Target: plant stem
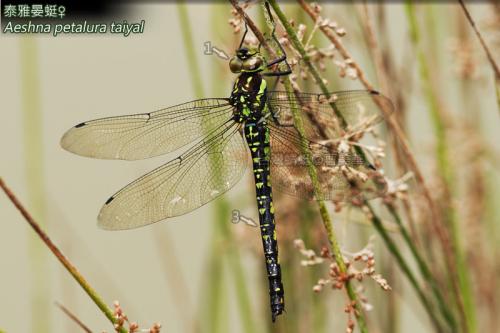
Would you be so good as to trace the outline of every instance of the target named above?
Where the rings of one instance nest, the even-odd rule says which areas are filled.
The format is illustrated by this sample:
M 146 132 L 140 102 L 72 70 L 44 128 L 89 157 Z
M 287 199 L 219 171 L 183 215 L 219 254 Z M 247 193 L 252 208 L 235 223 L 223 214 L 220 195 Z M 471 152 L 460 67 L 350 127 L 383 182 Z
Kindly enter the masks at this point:
M 463 11 L 469 23 L 474 31 L 482 46 L 486 54 L 495 75 L 495 87 L 497 99 L 497 105 L 500 112 L 500 69 L 498 65 L 493 57 L 489 48 L 483 38 L 473 19 L 463 1 L 464 0 L 458 0 Z
M 324 81 L 315 67 L 310 60 L 308 55 L 299 39 L 294 30 L 289 23 L 288 20 L 276 2 L 277 1 L 268 1 L 273 8 L 276 13 L 296 50 L 298 51 L 302 59 L 306 65 L 309 71 L 322 92 L 328 99 L 332 96 L 326 85 Z M 341 126 L 343 127 L 346 125 L 346 121 L 333 102 L 331 102 L 330 105 L 338 118 Z
M 229 264 L 229 267 L 232 273 L 233 277 L 232 279 L 235 285 L 236 299 L 239 310 L 239 314 L 242 321 L 243 332 L 248 333 L 257 332 L 256 322 L 253 318 L 251 304 L 248 289 L 248 284 L 246 281 L 246 276 L 242 266 L 238 246 L 231 240 L 230 247 L 225 250 Z M 230 239 L 231 235 L 229 223 L 221 223 L 221 230 L 225 239 Z M 229 206 L 227 210 L 229 213 Z
M 220 333 L 229 332 L 227 319 L 225 320 L 228 309 L 227 298 L 226 277 L 224 274 L 224 265 L 221 259 L 225 254 L 224 239 L 225 241 L 223 224 L 225 223 L 223 216 L 228 216 L 229 209 L 226 202 L 222 201 L 215 206 L 214 219 L 216 222 L 213 229 L 213 234 L 211 242 L 211 246 L 209 256 L 207 278 L 206 277 L 204 288 L 207 288 L 206 300 L 202 300 L 203 308 L 207 311 L 203 326 L 207 328 L 207 332 Z
M 323 224 L 327 233 L 327 237 L 332 249 L 335 261 L 342 275 L 347 275 L 347 268 L 345 264 L 337 238 L 336 233 L 326 207 L 324 200 L 317 200 L 317 202 Z M 364 317 L 364 312 L 351 283 L 351 280 L 347 279 L 345 282 L 345 287 L 348 295 L 355 305 L 355 310 L 354 312 L 361 332 L 368 332 Z M 316 197 L 322 197 L 322 196 L 316 170 L 313 163 L 311 153 L 309 149 L 304 148 L 302 152 L 306 158 L 306 163 L 309 175 L 311 179 Z M 298 107 L 291 107 L 294 121 L 294 124 L 300 136 L 302 143 L 301 147 L 307 147 L 304 134 L 305 132 L 303 125 L 301 116 L 298 113 Z M 288 93 L 293 93 L 290 81 L 285 79 L 285 88 Z
M 162 259 L 161 264 L 167 285 L 174 299 L 178 300 L 176 308 L 178 312 L 179 320 L 183 323 L 184 332 L 189 332 L 190 329 L 199 330 L 199 323 L 197 319 L 191 317 L 192 309 L 190 302 L 190 296 L 188 286 L 182 272 L 178 257 L 177 256 L 172 238 L 166 229 L 153 231 L 157 250 Z
M 182 34 L 188 62 L 189 66 L 188 67 L 191 78 L 191 83 L 193 87 L 195 94 L 198 98 L 203 98 L 204 94 L 199 65 L 197 60 L 191 28 L 189 21 L 188 12 L 184 0 L 182 0 L 177 5 L 179 21 L 180 21 L 181 29 Z
M 446 133 L 446 129 L 444 117 L 441 110 L 440 103 L 433 87 L 429 65 L 421 45 L 419 31 L 414 8 L 410 0 L 406 4 L 406 12 L 408 17 L 410 30 L 411 39 L 416 49 L 420 70 L 420 75 L 423 81 L 425 94 L 427 98 L 428 108 L 436 137 L 436 152 L 439 174 L 445 186 L 446 198 L 444 205 L 444 220 L 449 230 L 451 237 L 450 237 L 454 258 L 454 262 L 449 257 L 446 261 L 449 269 L 449 275 L 459 309 L 462 315 L 464 330 L 476 332 L 476 321 L 474 307 L 474 303 L 467 269 L 461 247 L 457 212 L 452 202 L 452 198 L 455 191 L 454 185 L 455 181 L 455 176 L 452 163 L 450 163 Z
M 432 219 L 429 219 L 431 228 L 433 228 L 441 241 L 445 253 L 452 253 L 448 246 L 447 236 L 439 224 L 440 219 L 439 210 L 430 193 L 430 191 L 425 182 L 424 177 L 417 164 L 414 156 L 410 149 L 408 140 L 399 124 L 393 117 L 389 117 L 389 111 L 383 103 L 380 107 L 386 116 L 386 120 L 389 128 L 399 144 L 405 160 L 408 166 L 415 176 L 416 180 L 422 190 L 424 197 L 427 201 Z M 374 90 L 373 86 L 366 78 L 359 65 L 355 62 L 350 54 L 333 32 L 325 27 L 320 26 L 320 29 L 324 34 L 334 45 L 341 55 L 345 60 L 350 59 L 351 65 L 356 71 L 360 81 L 367 90 Z M 304 0 L 298 0 L 299 3 L 308 14 L 315 23 L 321 19 L 310 7 Z M 359 156 L 363 158 L 364 155 Z
M 224 273 L 224 266 L 221 257 L 224 255 L 223 244 L 228 236 L 229 232 L 224 232 L 225 225 L 229 212 L 228 202 L 223 198 L 219 198 L 214 206 L 213 218 L 216 222 L 213 229 L 213 233 L 209 255 L 207 277 L 204 281 L 203 289 L 207 290 L 205 301 L 199 304 L 203 304 L 202 310 L 206 316 L 204 324 L 208 332 L 215 332 L 220 333 L 228 331 L 227 321 L 224 316 L 227 311 L 227 288 L 225 288 Z M 188 62 L 188 69 L 196 98 L 204 98 L 204 91 L 200 74 L 201 73 L 190 24 L 186 5 L 183 0 L 178 6 L 179 19 L 186 53 Z M 210 129 L 209 126 L 203 126 L 202 130 L 207 133 Z M 220 170 L 216 168 L 218 172 L 216 176 L 220 177 L 224 170 Z M 214 163 L 213 158 L 210 163 Z
M 414 157 L 409 148 L 408 142 L 398 123 L 392 117 L 386 118 L 390 129 L 400 144 L 406 160 L 407 161 L 422 189 L 425 197 L 431 209 L 430 210 L 435 222 L 431 224 L 441 241 L 446 253 L 453 253 L 447 245 L 447 236 L 439 226 L 437 222 L 439 217 L 439 213 L 437 208 L 424 181 L 424 178 L 417 165 Z M 353 67 L 356 71 L 361 83 L 369 90 L 374 90 L 373 86 L 366 78 L 360 66 L 354 61 L 347 50 L 334 34 L 333 32 L 325 27 L 320 26 L 320 29 L 325 35 L 335 46 L 344 59 L 350 59 Z M 299 3 L 315 22 L 321 19 L 310 7 L 304 0 L 298 0 Z M 408 246 L 416 251 L 416 249 L 410 237 L 404 239 Z M 416 289 L 417 294 L 424 295 L 422 290 L 418 283 L 411 283 Z M 408 269 L 402 268 L 404 273 L 411 273 L 408 278 L 417 281 L 412 277 L 413 273 Z M 435 289 L 435 295 L 439 300 L 443 300 L 439 290 Z M 394 218 L 401 222 L 399 215 L 396 211 L 392 210 Z M 379 105 L 384 113 L 388 116 L 388 110 L 385 110 L 385 105 Z M 432 285 L 437 285 L 432 275 L 429 281 Z M 450 318 L 449 312 L 443 316 Z M 387 208 L 391 210 L 390 206 L 386 204 Z M 410 266 L 405 263 L 406 268 Z M 389 239 L 388 236 L 382 239 Z M 425 276 L 425 271 L 421 273 Z M 428 312 L 432 310 L 427 308 Z M 427 305 L 431 304 L 427 302 Z
M 382 237 L 388 249 L 395 258 L 404 274 L 405 274 L 417 293 L 417 295 L 422 303 L 431 320 L 435 326 L 438 331 L 442 332 L 442 325 L 438 319 L 430 302 L 427 298 L 423 291 L 418 284 L 417 280 L 410 268 L 404 259 L 403 256 L 398 247 L 394 242 L 389 236 L 387 232 L 383 226 L 381 221 L 369 203 L 365 200 L 364 204 L 369 210 L 373 224 L 376 229 Z
M 0 186 L 7 196 L 40 238 L 78 283 L 113 325 L 117 323 L 113 312 L 103 301 L 99 295 L 90 285 L 83 276 L 71 262 L 64 255 L 51 240 L 20 202 L 11 190 L 7 186 L 1 177 L 0 180 Z M 122 327 L 119 331 L 121 333 L 127 333 L 126 329 Z
M 458 0 L 459 3 L 468 21 L 473 29 L 481 44 L 486 54 L 492 68 L 495 74 L 496 80 L 500 80 L 500 69 L 498 65 L 492 55 L 487 45 L 479 31 L 479 30 L 476 25 L 465 5 L 463 1 L 464 0 Z
M 268 2 L 275 12 L 286 31 L 290 39 L 303 58 L 309 69 L 324 92 L 329 96 L 327 88 L 315 68 L 309 60 L 301 42 L 298 38 L 278 4 L 273 0 L 269 0 Z M 333 225 L 323 200 L 317 200 L 318 205 L 323 224 L 326 230 L 328 239 L 333 251 L 334 258 L 341 274 L 347 274 L 347 270 L 336 235 Z M 361 332 L 368 332 L 362 307 L 353 288 L 350 280 L 345 280 L 345 287 L 349 298 L 354 302 L 355 310 L 354 312 Z M 322 197 L 316 170 L 313 164 L 311 153 L 309 149 L 304 148 L 303 152 L 306 158 L 306 162 L 308 170 L 317 199 Z M 304 129 L 301 116 L 299 115 L 297 107 L 291 107 L 293 117 L 295 126 L 300 136 L 303 148 L 308 146 L 305 143 L 306 139 L 304 135 Z M 293 91 L 289 78 L 284 79 L 286 91 L 291 94 Z
M 438 303 L 440 309 L 444 317 L 453 331 L 455 332 L 457 328 L 455 319 L 447 306 L 446 302 L 442 296 L 436 281 L 432 275 L 425 261 L 412 241 L 410 236 L 407 230 L 404 226 L 399 216 L 392 205 L 386 205 L 390 213 L 393 217 L 397 224 L 405 242 L 409 248 L 418 265 L 421 272 L 422 276 L 430 285 L 434 295 Z
M 33 213 L 42 225 L 46 227 L 46 199 L 44 176 L 44 166 L 43 125 L 40 96 L 40 86 L 37 39 L 28 37 L 20 40 L 21 72 L 21 98 L 23 125 L 23 139 L 26 181 L 28 197 L 27 202 Z M 50 313 L 50 271 L 46 270 L 47 255 L 42 246 L 31 233 L 28 242 L 28 247 L 31 283 L 33 290 L 31 294 L 31 327 L 41 332 L 51 332 Z
M 83 330 L 87 333 L 92 333 L 92 332 L 77 316 L 64 306 L 58 302 L 55 302 L 55 305 L 64 313 L 74 322 Z

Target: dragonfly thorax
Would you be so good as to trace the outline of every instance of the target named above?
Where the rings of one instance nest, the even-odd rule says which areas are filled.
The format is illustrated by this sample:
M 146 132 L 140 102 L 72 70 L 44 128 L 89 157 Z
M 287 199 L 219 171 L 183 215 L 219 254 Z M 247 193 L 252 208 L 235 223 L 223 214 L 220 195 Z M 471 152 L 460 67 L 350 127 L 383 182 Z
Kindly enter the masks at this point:
M 232 93 L 230 97 L 230 103 L 234 106 L 235 112 L 234 116 L 235 121 L 240 123 L 247 122 L 258 122 L 264 116 L 263 113 L 265 109 L 266 101 L 267 83 L 259 73 L 241 73 L 237 79 L 234 85 Z

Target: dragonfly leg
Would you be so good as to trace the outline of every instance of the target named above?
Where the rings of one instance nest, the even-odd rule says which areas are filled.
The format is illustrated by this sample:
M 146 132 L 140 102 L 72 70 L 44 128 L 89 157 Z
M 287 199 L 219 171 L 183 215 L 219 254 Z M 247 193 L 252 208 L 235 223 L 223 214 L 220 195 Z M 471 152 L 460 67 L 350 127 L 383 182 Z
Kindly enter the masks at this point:
M 271 61 L 267 64 L 267 68 L 269 68 L 275 65 L 280 63 L 285 62 L 287 69 L 283 71 L 277 71 L 264 73 L 261 75 L 266 76 L 284 76 L 288 75 L 292 73 L 292 70 L 290 65 L 287 61 L 287 57 L 285 52 L 282 46 L 279 42 L 275 36 L 273 31 L 273 38 L 279 47 L 282 54 L 282 56 Z
M 265 4 L 267 11 L 273 27 L 271 34 L 273 39 L 276 43 L 280 49 L 282 55 L 275 59 L 268 62 L 267 67 L 268 69 L 273 66 L 282 62 L 285 62 L 287 69 L 283 71 L 277 71 L 261 74 L 264 76 L 284 76 L 288 75 L 292 73 L 291 67 L 287 61 L 286 52 L 277 38 L 275 34 L 276 24 L 274 21 L 272 14 L 270 10 L 269 4 L 266 0 Z
M 242 37 L 240 44 L 238 48 L 241 48 L 242 47 L 246 36 L 248 31 L 248 26 L 245 20 L 245 31 Z

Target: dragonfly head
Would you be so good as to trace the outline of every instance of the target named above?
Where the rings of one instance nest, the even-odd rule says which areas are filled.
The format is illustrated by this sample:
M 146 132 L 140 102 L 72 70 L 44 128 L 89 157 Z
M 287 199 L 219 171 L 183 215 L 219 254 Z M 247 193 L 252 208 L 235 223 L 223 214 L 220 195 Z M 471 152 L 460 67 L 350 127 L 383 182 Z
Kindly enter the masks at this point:
M 229 63 L 230 70 L 234 73 L 248 72 L 250 73 L 263 71 L 266 67 L 266 62 L 264 57 L 255 49 L 249 49 L 245 47 L 241 47 L 236 51 L 236 55 L 232 57 Z

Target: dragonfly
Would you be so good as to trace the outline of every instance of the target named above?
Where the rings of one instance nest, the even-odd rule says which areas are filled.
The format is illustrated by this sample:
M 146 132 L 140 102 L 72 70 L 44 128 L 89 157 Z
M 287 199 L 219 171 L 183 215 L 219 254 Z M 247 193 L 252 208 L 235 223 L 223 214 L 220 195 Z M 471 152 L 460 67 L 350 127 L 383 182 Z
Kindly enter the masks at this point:
M 243 176 L 248 165 L 252 166 L 255 184 L 255 194 L 268 282 L 272 322 L 285 310 L 284 289 L 281 277 L 273 200 L 273 187 L 284 193 L 307 199 L 335 200 L 348 198 L 351 187 L 362 188 L 374 195 L 382 186 L 348 177 L 340 170 L 342 166 L 360 173 L 368 173 L 374 170 L 373 165 L 354 151 L 338 149 L 334 140 L 325 141 L 329 134 L 317 129 L 316 122 L 335 122 L 337 117 L 332 110 L 341 115 L 347 126 L 353 131 L 368 122 L 376 123 L 384 119 L 379 109 L 381 104 L 392 109 L 390 100 L 377 92 L 364 90 L 339 92 L 321 94 L 269 90 L 266 78 L 286 76 L 292 72 L 284 50 L 273 33 L 273 38 L 281 50 L 281 56 L 268 62 L 258 49 L 244 46 L 246 29 L 241 42 L 229 64 L 230 70 L 237 76 L 229 98 L 204 98 L 147 113 L 110 117 L 83 122 L 69 129 L 61 138 L 61 145 L 65 150 L 83 156 L 101 159 L 136 160 L 148 158 L 184 149 L 180 155 L 125 186 L 106 201 L 98 215 L 98 226 L 110 230 L 120 230 L 141 227 L 190 212 L 217 198 L 233 187 Z M 315 190 L 307 169 L 304 151 L 309 151 L 318 177 L 319 191 Z M 301 134 L 293 120 L 293 112 L 298 112 L 304 123 L 305 132 Z

